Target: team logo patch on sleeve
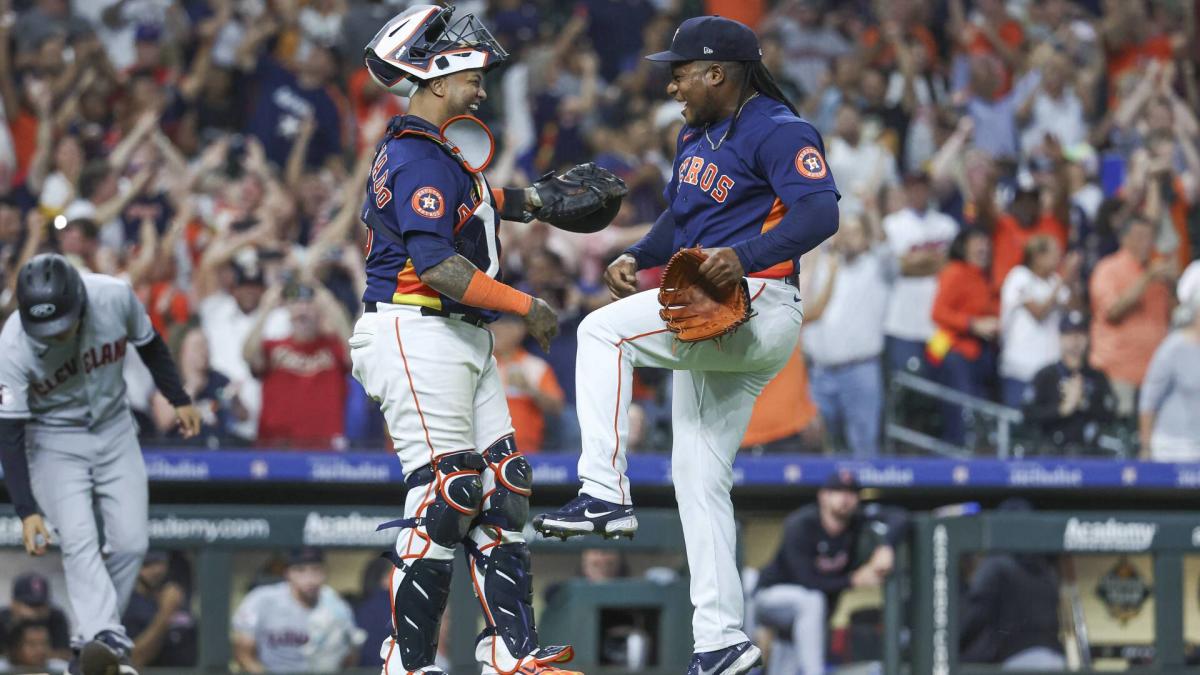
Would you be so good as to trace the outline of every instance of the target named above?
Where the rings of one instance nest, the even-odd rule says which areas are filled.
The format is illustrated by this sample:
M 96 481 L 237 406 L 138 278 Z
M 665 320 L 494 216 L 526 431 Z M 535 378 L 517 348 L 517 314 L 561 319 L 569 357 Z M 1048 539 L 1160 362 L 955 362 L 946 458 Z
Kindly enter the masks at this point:
M 826 164 L 821 154 L 817 148 L 812 146 L 807 146 L 799 150 L 795 158 L 795 166 L 798 172 L 803 176 L 810 179 L 820 179 L 825 177 L 827 173 Z
M 445 201 L 441 192 L 434 187 L 429 186 L 418 189 L 411 198 L 411 207 L 418 214 L 426 218 L 435 219 L 442 217 L 445 211 Z

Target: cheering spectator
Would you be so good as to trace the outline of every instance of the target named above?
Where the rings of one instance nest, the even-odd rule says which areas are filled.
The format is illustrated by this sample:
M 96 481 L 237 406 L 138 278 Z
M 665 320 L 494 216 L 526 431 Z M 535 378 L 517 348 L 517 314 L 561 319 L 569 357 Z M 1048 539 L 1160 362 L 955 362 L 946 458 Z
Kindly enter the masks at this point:
M 968 229 L 959 234 L 950 250 L 950 261 L 939 276 L 937 292 L 932 309 L 932 317 L 938 329 L 927 346 L 930 357 L 939 367 L 942 383 L 967 395 L 982 398 L 987 397 L 987 389 L 992 372 L 994 343 L 999 333 L 999 302 L 987 276 L 990 259 L 990 242 L 987 233 L 976 229 Z M 944 436 L 947 441 L 962 444 L 965 438 L 964 413 L 957 405 L 945 405 Z
M 9 644 L 12 638 L 12 630 L 21 623 L 44 626 L 47 630 L 53 657 L 66 658 L 70 656 L 69 648 L 70 632 L 66 614 L 59 608 L 50 603 L 50 588 L 46 578 L 35 572 L 29 572 L 15 578 L 12 585 L 10 606 L 0 609 L 0 644 Z
M 999 369 L 1002 385 L 1001 401 L 1012 408 L 1023 405 L 1026 389 L 1040 368 L 1060 360 L 1058 327 L 1062 311 L 1071 301 L 1070 287 L 1058 273 L 1063 254 L 1056 240 L 1049 236 L 1037 235 L 1026 243 L 1023 264 L 1013 268 L 1004 281 L 1000 294 L 1000 311 L 1001 347 Z M 1064 275 L 1071 279 L 1078 274 L 1080 257 L 1073 253 L 1065 265 Z
M 1090 367 L 1086 361 L 1088 342 L 1088 322 L 1079 310 L 1064 313 L 1058 325 L 1060 360 L 1039 370 L 1034 376 L 1024 406 L 1024 418 L 1042 448 L 1054 452 L 1077 451 L 1096 447 L 1096 442 L 1104 426 L 1111 423 L 1116 407 L 1116 402 L 1105 374 Z
M 1165 338 L 1154 354 L 1147 371 L 1140 394 L 1139 409 L 1140 416 L 1141 458 L 1159 461 L 1188 462 L 1200 461 L 1200 385 L 1200 298 L 1192 298 L 1181 310 L 1182 325 Z
M 338 62 L 333 49 L 322 44 L 310 42 L 302 48 L 290 64 L 284 65 L 268 55 L 259 53 L 260 46 L 279 31 L 279 21 L 269 11 L 252 23 L 238 52 L 237 62 L 242 71 L 251 75 L 258 84 L 258 92 L 252 103 L 246 131 L 261 141 L 267 158 L 277 166 L 284 166 L 303 121 L 311 118 L 315 124 L 315 132 L 308 146 L 305 165 L 321 166 L 342 151 L 342 97 L 334 98 L 334 90 L 329 86 L 337 72 Z
M 951 218 L 931 207 L 929 178 L 923 174 L 912 174 L 906 181 L 906 208 L 884 217 L 882 224 L 898 276 L 893 286 L 884 323 L 887 353 L 888 369 L 927 374 L 929 369 L 925 357 L 926 342 L 933 336 L 935 329 L 932 318 L 932 307 L 938 288 L 937 276 L 945 264 L 947 251 L 958 231 L 958 226 Z
M 178 583 L 168 578 L 169 554 L 165 551 L 152 549 L 146 553 L 132 596 L 121 620 L 127 634 L 135 641 L 130 659 L 137 667 L 191 667 L 195 665 L 197 653 L 197 631 L 196 620 L 189 609 L 187 594 Z
M 338 672 L 356 663 L 363 635 L 355 625 L 351 608 L 326 581 L 327 575 L 323 551 L 312 546 L 294 550 L 289 554 L 284 581 L 258 587 L 247 594 L 236 610 L 232 622 L 234 659 L 243 671 L 254 673 L 301 672 Z
M 837 176 L 839 190 L 843 196 L 841 209 L 851 213 L 861 211 L 863 200 L 877 193 L 881 188 L 896 184 L 898 180 L 897 162 L 893 153 L 877 142 L 864 136 L 862 115 L 855 105 L 844 103 L 837 113 L 835 135 L 829 140 L 827 157 L 830 170 Z M 921 214 L 928 205 L 922 204 Z
M 1174 280 L 1175 270 L 1174 261 L 1152 258 L 1154 227 L 1144 219 L 1135 216 L 1128 220 L 1122 229 L 1119 250 L 1098 263 L 1090 279 L 1090 294 L 1093 314 L 1091 365 L 1106 374 L 1116 395 L 1118 416 L 1129 417 L 1134 414 L 1136 389 L 1140 386 L 1155 350 L 1168 332 L 1171 300 L 1169 286 Z
M 991 278 L 993 285 L 998 288 L 1003 284 L 1009 272 L 1022 261 L 1027 242 L 1032 238 L 1040 235 L 1049 236 L 1057 242 L 1060 251 L 1067 246 L 1066 226 L 1050 209 L 1042 210 L 1042 190 L 1018 188 L 1009 207 L 1008 212 L 999 214 L 996 221 L 992 238 L 992 254 Z
M 554 424 L 563 408 L 564 394 L 546 361 L 527 352 L 521 345 L 526 336 L 525 323 L 515 316 L 505 316 L 491 325 L 493 336 L 493 352 L 504 388 L 513 425 L 516 444 L 523 452 L 537 452 L 543 449 L 547 423 Z
M 244 357 L 252 372 L 263 382 L 263 407 L 259 423 L 258 444 L 268 446 L 327 448 L 344 443 L 343 406 L 346 396 L 346 379 L 350 366 L 346 342 L 350 334 L 351 327 L 343 309 L 324 286 L 293 282 L 283 286 L 272 287 L 264 297 L 263 304 L 245 342 Z M 272 310 L 286 301 L 292 333 L 283 339 L 269 340 L 263 338 L 263 330 Z
M 884 345 L 883 327 L 892 275 L 889 252 L 880 232 L 870 230 L 863 219 L 845 215 L 831 245 L 832 251 L 818 255 L 811 290 L 804 295 L 813 299 L 805 308 L 804 349 L 812 361 L 811 388 L 826 429 L 833 436 L 842 438 L 855 457 L 868 458 L 878 455 L 883 404 L 882 354 Z

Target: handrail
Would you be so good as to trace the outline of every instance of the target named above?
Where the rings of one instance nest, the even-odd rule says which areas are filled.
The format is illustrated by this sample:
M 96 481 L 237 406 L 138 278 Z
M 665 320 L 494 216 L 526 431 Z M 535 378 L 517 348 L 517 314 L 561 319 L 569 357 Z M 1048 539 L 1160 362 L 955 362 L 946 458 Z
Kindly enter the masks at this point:
M 954 405 L 994 418 L 997 423 L 996 450 L 998 459 L 1009 459 L 1012 442 L 1012 426 L 1021 424 L 1025 418 L 1019 410 L 959 391 L 947 386 L 905 371 L 897 371 L 892 374 L 890 385 L 894 394 L 897 389 L 908 389 L 949 404 Z M 895 421 L 894 407 L 896 396 L 889 396 L 888 417 L 885 426 L 885 439 L 890 453 L 896 441 L 903 442 L 929 452 L 950 457 L 968 457 L 974 454 L 971 448 L 956 445 L 904 426 Z

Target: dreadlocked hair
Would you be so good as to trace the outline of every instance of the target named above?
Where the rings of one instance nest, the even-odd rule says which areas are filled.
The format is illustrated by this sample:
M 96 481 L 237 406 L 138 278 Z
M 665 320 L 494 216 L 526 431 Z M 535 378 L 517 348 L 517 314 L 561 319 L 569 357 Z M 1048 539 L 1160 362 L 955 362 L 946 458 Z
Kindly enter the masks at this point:
M 752 90 L 756 93 L 777 101 L 786 106 L 796 117 L 801 115 L 779 87 L 765 65 L 760 61 L 728 62 L 722 64 L 726 69 L 739 71 L 739 85 L 738 106 L 725 137 L 732 136 L 741 112 L 741 107 L 745 105 L 748 93 Z

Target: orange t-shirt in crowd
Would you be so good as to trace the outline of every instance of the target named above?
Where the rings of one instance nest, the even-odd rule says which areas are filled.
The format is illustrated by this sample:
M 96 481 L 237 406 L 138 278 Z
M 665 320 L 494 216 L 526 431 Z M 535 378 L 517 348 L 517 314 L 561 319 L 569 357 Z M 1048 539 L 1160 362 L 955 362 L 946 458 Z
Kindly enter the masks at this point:
M 940 332 L 947 334 L 950 339 L 949 348 L 971 360 L 979 358 L 982 348 L 981 341 L 968 330 L 973 319 L 983 317 L 996 317 L 999 313 L 999 300 L 996 292 L 982 269 L 962 261 L 955 260 L 946 265 L 939 276 L 938 286 L 932 309 L 932 317 Z
M 10 136 L 11 135 L 16 163 L 15 171 L 12 177 L 12 184 L 17 185 L 24 181 L 26 173 L 29 169 L 31 161 L 36 151 L 37 135 L 39 124 L 37 117 L 24 109 L 9 119 Z
M 1031 228 L 1022 228 L 1016 219 L 1007 213 L 998 215 L 992 239 L 993 254 L 992 261 L 992 283 L 994 287 L 1000 288 L 1011 269 L 1023 263 L 1025 245 L 1033 236 L 1046 235 L 1053 237 L 1058 243 L 1061 250 L 1065 250 L 1067 243 L 1067 227 L 1051 214 L 1045 212 Z
M 1143 71 L 1149 61 L 1169 62 L 1174 58 L 1169 36 L 1164 34 L 1152 37 L 1139 44 L 1128 45 L 1106 51 L 1106 65 L 1109 87 L 1109 109 L 1115 109 L 1120 102 L 1119 96 L 1122 79 L 1126 77 L 1136 77 L 1139 71 Z
M 766 0 L 705 0 L 706 15 L 717 15 L 738 21 L 753 29 L 757 30 L 766 12 Z
M 763 444 L 794 436 L 810 425 L 817 415 L 817 408 L 811 397 L 806 368 L 799 344 L 791 358 L 773 380 L 767 384 L 756 401 L 748 428 L 740 447 Z
M 380 114 L 389 119 L 406 112 L 405 100 L 384 91 L 370 79 L 369 72 L 364 68 L 360 68 L 349 78 L 348 91 L 349 102 L 356 122 L 357 146 L 359 150 L 379 142 L 379 138 L 365 138 L 362 133 L 357 131 L 363 129 L 372 115 Z M 364 93 L 368 87 L 382 94 L 371 99 Z
M 939 63 L 939 53 L 937 41 L 928 29 L 920 25 L 914 25 L 908 28 L 906 37 L 908 44 L 912 44 L 914 40 L 922 45 L 925 52 L 925 63 L 931 67 Z M 892 68 L 897 66 L 895 49 L 889 42 L 883 45 L 869 65 L 881 68 Z M 864 30 L 860 39 L 863 46 L 869 50 L 875 48 L 883 38 L 882 32 L 878 26 L 871 26 Z
M 562 402 L 565 398 L 557 379 L 546 361 L 519 348 L 515 353 L 504 357 L 496 356 L 500 376 L 505 385 L 505 392 L 514 429 L 514 437 L 518 449 L 527 453 L 541 451 L 545 433 L 545 418 L 533 397 L 508 384 L 511 377 L 517 373 L 524 377 L 525 381 L 544 395 Z
M 146 309 L 152 324 L 156 331 L 166 339 L 171 326 L 186 324 L 191 316 L 190 307 L 187 294 L 180 291 L 172 282 L 160 281 L 152 284 L 147 288 L 139 289 L 139 295 Z
M 1152 357 L 1159 344 L 1168 334 L 1171 308 L 1171 291 L 1165 284 L 1158 282 L 1150 283 L 1140 301 L 1120 322 L 1112 323 L 1105 318 L 1108 311 L 1126 290 L 1134 284 L 1145 272 L 1146 267 L 1130 253 L 1121 250 L 1100 260 L 1093 271 L 1089 285 L 1092 309 L 1090 363 L 1093 367 L 1105 373 L 1109 378 L 1132 384 L 1141 384 Z

